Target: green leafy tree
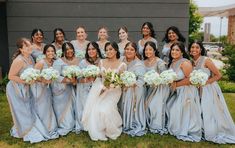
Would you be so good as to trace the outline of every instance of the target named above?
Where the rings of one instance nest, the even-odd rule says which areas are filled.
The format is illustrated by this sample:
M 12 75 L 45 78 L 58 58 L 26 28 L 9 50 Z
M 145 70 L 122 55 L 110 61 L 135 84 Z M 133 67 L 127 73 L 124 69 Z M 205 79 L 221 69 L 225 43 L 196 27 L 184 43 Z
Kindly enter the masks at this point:
M 190 5 L 189 12 L 190 16 L 189 21 L 189 40 L 190 42 L 194 40 L 197 35 L 196 35 L 199 31 L 201 25 L 203 21 L 203 17 L 198 13 L 198 8 L 196 4 L 191 0 L 190 1 Z

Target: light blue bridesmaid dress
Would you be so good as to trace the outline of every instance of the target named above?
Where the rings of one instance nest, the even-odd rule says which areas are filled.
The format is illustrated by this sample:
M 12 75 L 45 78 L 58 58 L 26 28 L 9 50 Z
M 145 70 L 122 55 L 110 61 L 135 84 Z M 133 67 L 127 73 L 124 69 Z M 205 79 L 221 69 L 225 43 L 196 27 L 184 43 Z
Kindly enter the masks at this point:
M 169 86 L 167 85 L 160 85 L 156 87 L 148 87 L 146 98 L 146 109 L 147 123 L 149 130 L 153 133 L 165 134 L 167 133 L 166 122 L 166 102 L 169 96 L 170 92 Z M 159 74 L 165 70 L 166 70 L 166 65 L 164 61 L 160 59 L 158 59 L 155 64 L 151 67 L 146 67 L 147 71 L 152 70 L 154 70 L 159 73 Z
M 33 103 L 32 94 L 30 90 L 30 86 L 27 84 L 18 83 L 11 80 L 10 80 L 7 85 L 6 89 L 6 93 L 11 112 L 14 124 L 10 132 L 11 136 L 18 138 L 23 138 L 24 141 L 29 141 L 30 143 L 34 143 L 47 140 L 51 138 L 47 131 L 48 130 L 44 130 L 44 127 L 41 121 L 35 113 L 34 109 L 33 108 Z M 25 65 L 19 72 L 19 77 L 26 68 L 33 67 L 35 63 L 31 64 L 29 63 L 23 58 L 22 54 L 17 57 L 17 60 L 20 59 L 24 61 Z M 31 60 L 33 61 L 32 57 Z
M 202 124 L 200 107 L 200 103 L 198 91 L 196 87 L 191 85 L 187 85 L 183 86 L 177 87 L 175 92 L 172 92 L 167 103 L 168 123 L 167 125 L 169 133 L 184 141 L 187 141 L 198 142 L 201 140 L 202 136 Z M 185 78 L 185 76 L 180 66 L 183 62 L 188 60 L 183 58 L 182 58 L 175 62 L 177 63 L 171 64 L 171 68 L 177 73 L 177 81 L 179 81 Z
M 204 136 L 205 140 L 210 141 L 221 144 L 230 143 L 235 143 L 235 126 L 228 109 L 224 98 L 221 90 L 217 82 L 216 81 L 214 82 L 206 85 L 201 88 L 201 106 L 203 122 L 203 128 Z M 208 58 L 204 56 L 201 56 L 198 63 L 195 68 L 196 69 L 200 69 L 207 73 L 211 77 L 212 73 L 209 69 L 204 66 L 205 64 L 205 60 Z
M 170 47 L 167 46 L 167 44 L 166 42 L 163 46 L 162 53 L 162 57 L 161 57 L 163 61 L 167 62 L 165 63 L 168 64 L 169 63 L 169 59 Z
M 141 136 L 145 134 L 146 134 L 146 119 L 144 103 L 145 101 L 145 90 L 143 76 L 145 72 L 145 68 L 143 64 L 139 59 L 135 59 L 127 65 L 127 71 L 133 72 L 137 77 L 137 82 L 135 87 L 130 87 L 125 90 L 123 90 L 122 97 L 120 101 L 121 111 L 120 111 L 122 116 L 123 124 L 123 132 L 128 134 L 132 136 Z M 125 58 L 124 57 L 123 62 L 127 63 Z
M 79 84 L 79 79 L 77 85 L 76 89 L 76 93 L 75 106 L 75 131 L 76 133 L 80 133 L 81 130 L 83 130 L 83 127 L 81 122 L 82 118 L 83 111 L 87 98 L 89 92 L 93 83 L 94 82 L 80 83 Z M 88 65 L 92 65 L 85 59 L 84 59 L 80 62 L 79 67 L 82 69 L 86 68 Z
M 62 81 L 64 78 L 62 75 L 62 70 L 67 66 L 69 66 L 60 58 L 59 58 L 53 62 L 53 68 L 57 70 L 61 74 L 57 80 L 53 82 L 52 83 L 51 87 L 52 85 L 53 102 L 53 106 L 57 121 L 58 127 L 58 128 L 57 132 L 62 136 L 67 134 L 74 129 L 75 124 L 74 115 L 74 110 L 75 92 L 74 86 L 72 84 L 68 84 L 62 83 Z
M 36 61 L 39 56 L 43 56 L 43 51 L 39 50 L 41 49 L 37 49 L 35 47 L 32 51 L 31 55 L 33 58 L 35 62 L 36 62 Z M 44 50 L 43 49 L 46 44 L 42 43 L 42 47 L 43 45 L 42 50 Z
M 53 107 L 52 106 L 52 95 L 51 88 L 49 85 L 41 83 L 42 82 L 37 82 L 30 86 L 30 88 L 32 92 L 33 105 L 33 109 L 38 117 L 40 119 L 44 126 L 43 130 L 47 130 L 46 131 L 50 137 L 50 139 L 54 139 L 59 137 L 58 133 L 57 132 L 57 123 Z M 45 61 L 44 59 L 40 61 L 43 65 L 43 69 L 49 68 L 49 67 Z

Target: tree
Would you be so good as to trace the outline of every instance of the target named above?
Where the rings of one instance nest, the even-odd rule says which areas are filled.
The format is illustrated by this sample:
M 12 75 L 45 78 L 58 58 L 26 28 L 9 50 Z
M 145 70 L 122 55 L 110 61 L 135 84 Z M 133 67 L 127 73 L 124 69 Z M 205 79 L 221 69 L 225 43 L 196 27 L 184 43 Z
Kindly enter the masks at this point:
M 190 1 L 190 5 L 189 12 L 190 16 L 189 21 L 189 40 L 190 42 L 194 40 L 194 38 L 199 31 L 201 25 L 203 21 L 203 17 L 198 13 L 198 8 L 196 4 L 191 0 Z

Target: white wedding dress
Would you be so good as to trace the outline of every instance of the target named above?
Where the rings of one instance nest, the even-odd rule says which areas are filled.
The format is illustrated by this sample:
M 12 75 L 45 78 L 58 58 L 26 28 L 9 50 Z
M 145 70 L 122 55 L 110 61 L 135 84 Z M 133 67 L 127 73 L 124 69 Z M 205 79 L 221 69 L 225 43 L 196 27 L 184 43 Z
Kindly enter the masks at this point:
M 122 120 L 120 115 L 118 111 L 117 104 L 121 96 L 121 88 L 114 88 L 106 89 L 101 95 L 101 92 L 104 86 L 102 82 L 102 78 L 97 78 L 93 84 L 91 89 L 88 95 L 86 104 L 85 105 L 82 119 L 82 123 L 84 128 L 84 130 L 88 131 L 89 134 L 92 140 L 107 140 L 107 137 L 112 139 L 116 139 L 117 137 L 121 135 L 122 129 Z M 126 70 L 126 66 L 125 63 L 123 63 L 119 65 L 117 69 L 113 69 L 117 72 L 119 72 L 124 65 Z M 102 65 L 102 60 L 101 62 L 101 71 L 105 71 L 106 70 Z

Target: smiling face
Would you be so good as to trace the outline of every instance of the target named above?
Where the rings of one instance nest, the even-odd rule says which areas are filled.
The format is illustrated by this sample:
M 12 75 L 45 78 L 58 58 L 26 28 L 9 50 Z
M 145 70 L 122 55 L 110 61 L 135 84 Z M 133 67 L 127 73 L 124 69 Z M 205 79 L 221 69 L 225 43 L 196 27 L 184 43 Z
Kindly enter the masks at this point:
M 117 51 L 110 45 L 108 45 L 105 49 L 106 57 L 110 59 L 116 58 Z
M 145 25 L 144 25 L 142 29 L 142 33 L 144 36 L 148 36 L 149 35 L 150 36 L 151 35 L 151 31 L 147 24 Z
M 153 48 L 154 47 L 152 47 L 149 45 L 148 44 L 145 48 L 145 56 L 148 58 L 153 58 L 155 56 L 155 52 Z
M 108 33 L 106 29 L 105 28 L 101 28 L 98 32 L 98 39 L 103 40 L 107 40 L 108 38 Z
M 171 56 L 173 59 L 177 59 L 181 58 L 183 54 L 178 45 L 176 45 L 172 47 L 171 52 Z
M 119 33 L 119 39 L 122 40 L 126 40 L 128 37 L 128 35 L 126 31 L 121 28 L 118 33 Z
M 197 57 L 201 55 L 201 50 L 200 46 L 196 43 L 193 43 L 190 49 L 190 55 L 194 56 L 192 57 Z
M 95 49 L 91 43 L 88 47 L 87 52 L 88 52 L 88 56 L 91 58 L 96 58 L 97 56 L 97 52 L 96 47 Z
M 74 56 L 74 52 L 72 48 L 69 48 L 67 49 L 65 55 L 66 53 L 66 58 L 73 58 Z
M 25 40 L 23 43 L 22 49 L 21 47 L 20 49 L 21 53 L 25 54 L 26 55 L 30 55 L 32 52 L 32 48 L 33 48 L 32 44 L 29 40 Z
M 168 38 L 170 41 L 174 41 L 178 40 L 178 36 L 177 35 L 173 30 L 169 30 L 168 33 Z
M 32 36 L 33 42 L 34 43 L 42 43 L 43 41 L 43 34 L 39 31 L 37 32 Z
M 125 57 L 128 59 L 134 59 L 136 55 L 136 51 L 134 47 L 130 46 L 132 45 L 130 43 L 125 49 Z
M 56 33 L 56 40 L 57 42 L 64 41 L 64 34 L 59 30 L 57 30 Z
M 87 35 L 84 28 L 80 27 L 76 30 L 76 35 L 78 40 L 85 40 L 87 37 Z
M 45 58 L 52 59 L 56 56 L 55 55 L 54 48 L 50 47 L 46 50 L 45 56 L 47 57 Z

